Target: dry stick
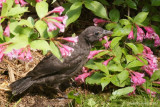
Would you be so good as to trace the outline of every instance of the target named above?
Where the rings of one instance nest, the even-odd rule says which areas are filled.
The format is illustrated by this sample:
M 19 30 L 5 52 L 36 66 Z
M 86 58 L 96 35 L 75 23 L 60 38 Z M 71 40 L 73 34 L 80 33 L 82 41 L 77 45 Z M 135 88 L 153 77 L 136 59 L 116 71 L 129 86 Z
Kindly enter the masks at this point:
M 3 61 L 7 63 L 8 63 L 7 67 L 10 80 L 10 82 L 14 82 L 15 80 L 14 72 L 12 68 L 11 67 L 12 64 L 7 60 L 4 58 Z
M 7 66 L 9 75 L 10 81 L 10 82 L 14 82 L 15 80 L 14 72 L 11 66 L 8 64 Z

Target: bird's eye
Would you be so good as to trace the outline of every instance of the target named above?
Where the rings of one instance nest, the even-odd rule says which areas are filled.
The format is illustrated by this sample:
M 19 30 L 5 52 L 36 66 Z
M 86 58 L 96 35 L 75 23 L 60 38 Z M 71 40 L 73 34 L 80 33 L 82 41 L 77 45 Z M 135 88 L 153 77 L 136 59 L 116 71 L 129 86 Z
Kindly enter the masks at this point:
M 99 33 L 100 32 L 95 32 L 95 36 L 96 34 L 98 37 Z

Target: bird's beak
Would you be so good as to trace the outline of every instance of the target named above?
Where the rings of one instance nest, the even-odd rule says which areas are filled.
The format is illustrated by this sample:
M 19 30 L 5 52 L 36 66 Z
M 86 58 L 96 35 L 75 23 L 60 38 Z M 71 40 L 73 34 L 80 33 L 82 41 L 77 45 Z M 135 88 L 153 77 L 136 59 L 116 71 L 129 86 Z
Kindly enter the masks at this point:
M 104 30 L 100 36 L 98 37 L 101 38 L 105 36 L 110 35 L 113 33 L 112 31 Z
M 103 33 L 105 35 L 111 35 L 113 32 L 112 31 L 104 30 Z

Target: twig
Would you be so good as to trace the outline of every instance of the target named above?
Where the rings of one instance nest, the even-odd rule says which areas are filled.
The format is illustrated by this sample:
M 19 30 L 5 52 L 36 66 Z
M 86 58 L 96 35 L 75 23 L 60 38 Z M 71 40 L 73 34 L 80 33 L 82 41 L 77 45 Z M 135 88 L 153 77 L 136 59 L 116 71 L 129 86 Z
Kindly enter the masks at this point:
M 8 72 L 10 80 L 10 82 L 14 82 L 15 80 L 15 78 L 13 70 L 8 63 L 7 69 L 8 67 Z
M 128 16 L 130 16 L 130 8 L 128 6 Z

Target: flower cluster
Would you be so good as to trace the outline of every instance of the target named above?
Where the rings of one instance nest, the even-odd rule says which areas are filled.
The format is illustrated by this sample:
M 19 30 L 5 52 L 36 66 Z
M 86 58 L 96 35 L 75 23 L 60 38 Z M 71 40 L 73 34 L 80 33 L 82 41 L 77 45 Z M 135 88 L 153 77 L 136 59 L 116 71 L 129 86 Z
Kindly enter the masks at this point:
M 71 53 L 75 50 L 73 48 L 63 44 L 60 44 L 60 46 L 58 46 L 61 53 L 62 57 L 64 57 L 64 58 L 68 56 L 71 56 Z
M 48 31 L 51 31 L 49 32 L 56 30 L 57 30 L 58 27 L 60 30 L 60 32 L 64 32 L 66 23 L 66 20 L 69 18 L 67 16 L 57 16 L 59 17 L 55 16 L 49 16 L 42 19 L 47 23 L 48 27 Z M 48 15 L 54 13 L 59 13 L 57 14 L 61 15 L 64 10 L 65 9 L 61 6 L 54 8 L 52 11 L 48 12 Z
M 73 48 L 63 44 L 59 43 L 57 45 L 60 51 L 63 58 L 68 57 L 66 56 L 71 56 L 71 53 L 75 50 Z M 71 37 L 61 38 L 61 37 L 57 39 L 59 39 L 63 40 L 73 43 L 74 46 L 78 41 L 78 36 L 75 37 Z
M 144 40 L 142 39 L 148 39 L 152 40 L 153 38 L 154 42 L 154 45 L 155 47 L 160 46 L 160 38 L 156 32 L 154 31 L 152 27 L 146 26 L 148 27 L 143 27 L 146 31 L 146 35 L 144 32 L 142 29 L 143 28 L 141 28 L 137 25 L 136 24 L 137 32 L 137 37 L 136 41 L 141 42 Z M 134 39 L 133 28 L 132 26 L 132 29 L 129 34 L 128 37 L 129 40 Z
M 129 93 L 129 95 L 131 95 L 135 94 L 136 86 L 142 85 L 142 84 L 146 82 L 147 81 L 143 78 L 144 76 L 144 74 L 142 73 L 137 72 L 133 71 L 130 72 L 131 78 L 131 82 L 133 83 L 132 87 L 134 88 L 133 92 Z
M 109 62 L 110 61 L 114 58 L 112 57 L 107 60 L 102 63 L 107 66 Z
M 83 74 L 79 75 L 77 75 L 79 76 L 75 78 L 75 81 L 79 84 L 80 84 L 84 83 L 85 79 L 89 76 L 92 75 L 93 72 L 88 72 L 88 68 L 84 67 L 82 69 Z
M 10 59 L 11 60 L 15 58 L 16 59 L 18 59 L 24 61 L 32 61 L 33 59 L 32 55 L 31 54 L 29 46 L 27 49 L 23 48 L 15 50 L 14 48 L 11 52 L 10 51 L 7 55 Z
M 102 50 L 96 50 L 94 51 L 90 51 L 88 58 L 88 59 L 92 59 L 94 56 L 100 52 L 104 51 Z
M 153 73 L 155 70 L 158 70 L 157 57 L 154 56 L 153 53 L 150 48 L 144 45 L 144 47 L 143 54 L 145 58 L 148 62 L 148 65 L 145 65 L 141 68 L 146 71 L 146 73 L 150 75 L 151 77 Z
M 96 26 L 100 23 L 105 23 L 109 21 L 107 21 L 102 19 L 94 18 L 93 21 L 95 26 Z
M 24 5 L 29 4 L 23 0 L 15 0 L 15 4 L 21 4 L 21 6 L 26 6 Z M 7 1 L 5 0 L 0 0 L 0 8 L 2 8 L 2 3 Z M 43 0 L 34 0 L 37 2 L 41 2 Z

